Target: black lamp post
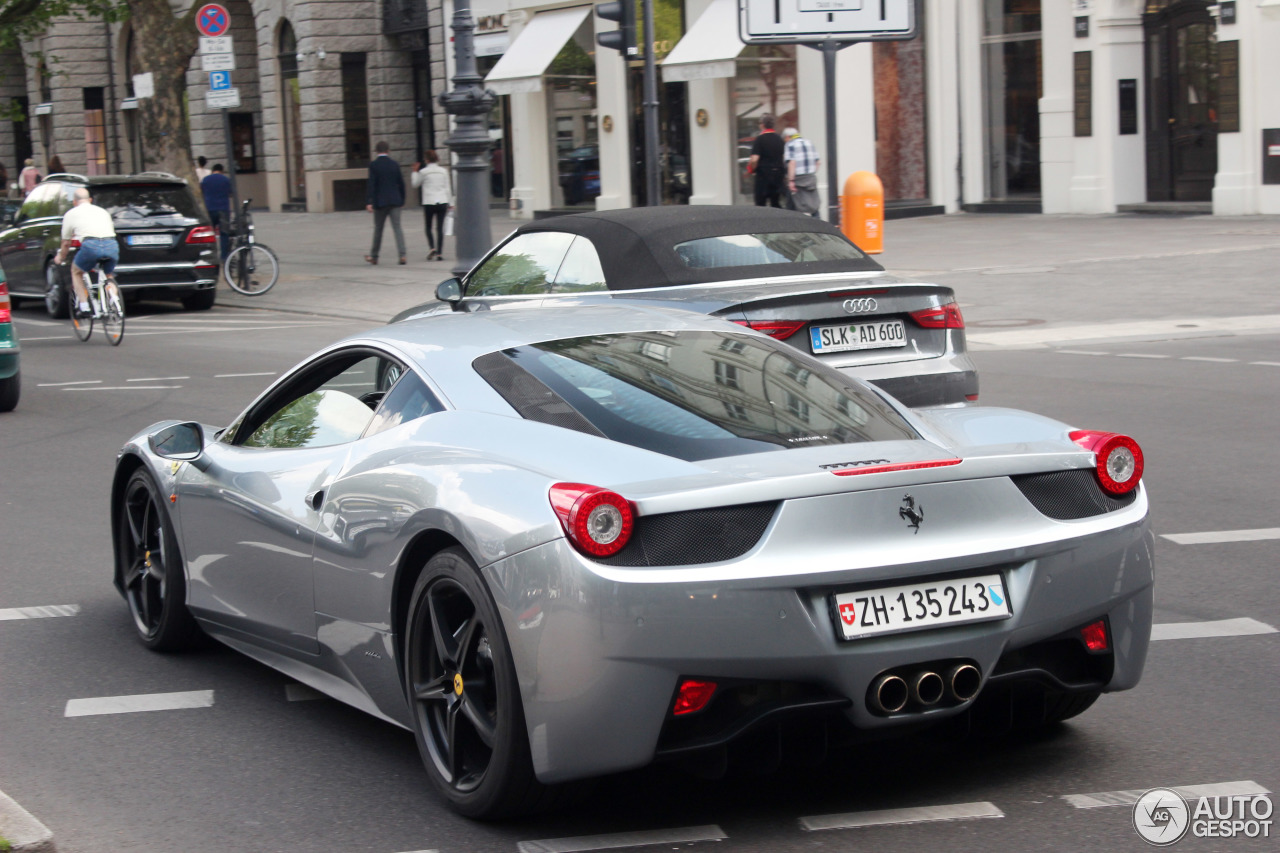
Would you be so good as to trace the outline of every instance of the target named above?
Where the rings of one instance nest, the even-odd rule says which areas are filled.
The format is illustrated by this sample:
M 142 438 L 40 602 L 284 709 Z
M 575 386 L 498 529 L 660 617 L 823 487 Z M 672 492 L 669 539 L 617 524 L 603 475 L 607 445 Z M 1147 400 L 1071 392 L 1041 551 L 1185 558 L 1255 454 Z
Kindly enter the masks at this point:
M 456 155 L 455 239 L 457 258 L 451 272 L 458 276 L 465 274 L 492 246 L 488 204 L 491 141 L 486 118 L 497 96 L 482 87 L 483 79 L 478 72 L 475 57 L 473 35 L 475 24 L 471 15 L 470 0 L 455 0 L 451 28 L 454 34 L 455 70 L 453 90 L 441 94 L 439 100 L 447 113 L 456 117 L 454 133 L 443 143 Z

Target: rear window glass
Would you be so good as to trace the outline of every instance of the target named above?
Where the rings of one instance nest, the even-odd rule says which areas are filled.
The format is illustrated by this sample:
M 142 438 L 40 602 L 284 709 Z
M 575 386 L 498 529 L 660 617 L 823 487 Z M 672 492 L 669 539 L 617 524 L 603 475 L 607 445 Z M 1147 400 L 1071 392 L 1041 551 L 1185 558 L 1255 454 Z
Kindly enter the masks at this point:
M 98 186 L 90 188 L 94 203 L 110 212 L 116 225 L 126 227 L 163 226 L 183 226 L 197 224 L 202 221 L 199 207 L 193 194 L 186 186 L 173 185 Z
M 686 266 L 696 269 L 738 267 L 825 261 L 849 261 L 862 260 L 867 257 L 853 244 L 841 236 L 824 232 L 804 231 L 743 234 L 702 238 L 675 244 L 675 251 Z
M 913 429 L 878 395 L 775 341 L 729 332 L 697 331 L 661 331 L 564 339 L 506 350 L 502 353 L 609 439 L 690 461 L 807 446 L 918 438 Z M 512 381 L 478 362 L 475 366 L 503 396 L 499 383 Z M 523 411 L 527 418 L 537 409 Z

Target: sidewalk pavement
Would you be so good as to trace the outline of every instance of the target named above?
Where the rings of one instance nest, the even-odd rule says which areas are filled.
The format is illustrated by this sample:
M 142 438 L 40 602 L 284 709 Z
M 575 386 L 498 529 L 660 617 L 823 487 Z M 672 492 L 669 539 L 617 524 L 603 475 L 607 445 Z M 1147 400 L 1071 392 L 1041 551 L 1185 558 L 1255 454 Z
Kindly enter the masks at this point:
M 1042 338 L 1046 329 L 1144 322 L 1155 325 L 1143 332 L 1183 326 L 1186 318 L 1224 318 L 1218 325 L 1230 328 L 1236 318 L 1249 318 L 1256 331 L 1280 330 L 1280 298 L 1276 270 L 1280 268 L 1280 217 L 1245 217 L 1121 215 L 1033 215 L 956 214 L 886 222 L 885 252 L 876 259 L 900 278 L 942 283 L 955 288 L 974 342 L 1025 341 L 1030 327 Z M 243 297 L 221 285 L 219 305 L 271 309 L 383 322 L 404 309 L 433 299 L 436 285 L 450 276 L 455 259 L 453 238 L 446 238 L 445 261 L 428 261 L 421 212 L 409 207 L 403 218 L 409 261 L 397 266 L 393 235 L 385 232 L 379 265 L 365 263 L 372 231 L 372 215 L 362 212 L 324 214 L 255 214 L 256 236 L 278 252 L 282 278 L 273 290 L 261 297 Z M 521 223 L 494 210 L 490 236 L 495 243 Z

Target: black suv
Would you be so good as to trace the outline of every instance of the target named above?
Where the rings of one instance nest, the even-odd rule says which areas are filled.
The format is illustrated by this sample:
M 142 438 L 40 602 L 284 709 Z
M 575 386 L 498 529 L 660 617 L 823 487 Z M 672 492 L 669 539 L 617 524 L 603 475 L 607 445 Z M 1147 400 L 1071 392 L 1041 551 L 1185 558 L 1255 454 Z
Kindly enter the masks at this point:
M 199 199 L 186 182 L 168 173 L 150 172 L 127 176 L 85 176 L 55 173 L 41 181 L 25 199 L 10 226 L 0 234 L 0 256 L 12 298 L 42 298 L 51 317 L 67 317 L 70 288 L 69 258 L 61 267 L 53 263 L 61 241 L 62 216 L 73 206 L 75 189 L 88 187 L 95 204 L 111 212 L 120 247 L 120 259 L 116 269 L 117 280 L 125 296 L 165 296 L 179 298 L 187 310 L 207 310 L 215 303 L 219 266 L 218 237 Z

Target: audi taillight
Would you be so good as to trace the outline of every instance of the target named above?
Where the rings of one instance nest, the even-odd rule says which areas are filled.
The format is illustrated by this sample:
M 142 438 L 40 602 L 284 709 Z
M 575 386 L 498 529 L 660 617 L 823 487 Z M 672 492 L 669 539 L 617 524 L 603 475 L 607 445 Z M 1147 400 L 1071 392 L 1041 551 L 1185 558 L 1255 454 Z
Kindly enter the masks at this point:
M 772 321 L 750 320 L 735 320 L 733 322 L 764 333 L 776 339 L 786 339 L 793 335 L 806 325 L 806 321 Z
M 953 301 L 942 304 L 935 308 L 923 309 L 910 312 L 910 316 L 921 326 L 927 328 L 961 329 L 965 328 L 965 323 L 958 304 Z
M 1125 435 L 1091 430 L 1072 431 L 1069 436 L 1072 441 L 1095 454 L 1095 471 L 1099 483 L 1104 490 L 1114 495 L 1126 494 L 1136 488 L 1142 476 L 1144 468 L 1144 458 L 1142 450 L 1135 440 Z
M 11 304 L 7 286 L 4 282 L 0 282 L 0 323 L 10 323 L 12 319 L 11 316 Z
M 212 226 L 207 226 L 201 225 L 191 229 L 186 238 L 186 243 L 212 243 L 217 241 L 217 234 L 215 230 Z
M 634 510 L 630 502 L 613 491 L 580 483 L 558 483 L 551 487 L 549 494 L 550 501 L 570 541 L 581 551 L 591 557 L 608 557 L 623 549 L 630 539 L 634 526 Z

